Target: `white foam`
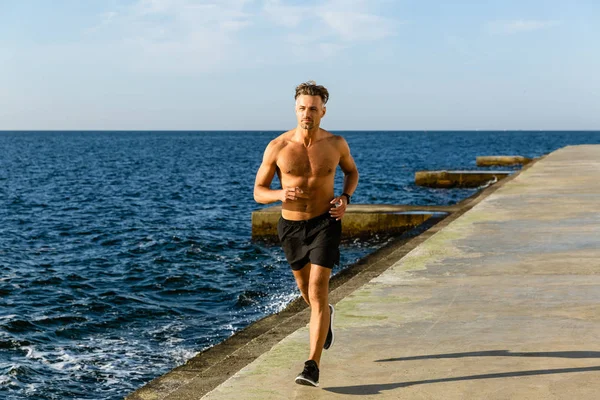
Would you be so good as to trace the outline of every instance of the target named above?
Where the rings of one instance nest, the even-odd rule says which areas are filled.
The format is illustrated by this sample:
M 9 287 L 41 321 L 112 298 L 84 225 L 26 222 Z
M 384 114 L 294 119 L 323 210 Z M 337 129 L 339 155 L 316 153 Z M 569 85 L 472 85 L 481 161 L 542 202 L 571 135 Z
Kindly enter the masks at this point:
M 26 358 L 37 359 L 39 359 L 39 355 L 38 357 L 37 355 L 33 347 L 34 346 L 23 346 L 22 349 L 27 351 Z
M 293 291 L 289 291 L 291 292 L 275 293 L 269 297 L 270 301 L 265 306 L 261 307 L 265 312 L 269 314 L 281 312 L 287 305 L 298 297 L 300 294 Z
M 28 395 L 34 394 L 34 393 L 38 391 L 37 385 L 35 384 L 28 384 L 25 388 L 25 394 Z
M 17 277 L 17 274 L 13 273 L 3 277 L 0 277 L 0 282 L 5 282 L 3 281 L 11 280 Z
M 151 239 L 149 242 L 142 242 L 138 243 L 137 247 L 141 249 L 144 249 L 153 246 L 159 242 L 154 241 L 156 240 Z

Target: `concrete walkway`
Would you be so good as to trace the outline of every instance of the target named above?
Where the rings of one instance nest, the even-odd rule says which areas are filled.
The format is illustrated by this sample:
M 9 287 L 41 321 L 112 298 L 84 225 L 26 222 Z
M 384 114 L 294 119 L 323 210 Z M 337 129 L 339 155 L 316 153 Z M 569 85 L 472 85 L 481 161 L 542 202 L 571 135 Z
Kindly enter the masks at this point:
M 538 162 L 422 243 L 381 275 L 336 304 L 336 343 L 323 355 L 319 389 L 297 385 L 293 382 L 308 354 L 308 329 L 303 328 L 296 331 L 205 396 L 204 399 L 346 399 L 355 397 L 387 399 L 599 399 L 600 388 L 600 146 L 576 146 L 558 150 Z

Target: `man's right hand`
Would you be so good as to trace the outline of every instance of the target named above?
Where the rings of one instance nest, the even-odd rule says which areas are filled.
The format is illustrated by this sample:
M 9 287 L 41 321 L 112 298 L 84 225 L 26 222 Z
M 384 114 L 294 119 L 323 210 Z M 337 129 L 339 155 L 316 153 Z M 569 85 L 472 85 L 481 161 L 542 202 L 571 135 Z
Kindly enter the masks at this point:
M 287 187 L 283 189 L 282 190 L 281 201 L 285 203 L 286 202 L 294 201 L 297 200 L 301 198 L 306 198 L 306 196 L 302 195 L 305 193 L 298 187 Z

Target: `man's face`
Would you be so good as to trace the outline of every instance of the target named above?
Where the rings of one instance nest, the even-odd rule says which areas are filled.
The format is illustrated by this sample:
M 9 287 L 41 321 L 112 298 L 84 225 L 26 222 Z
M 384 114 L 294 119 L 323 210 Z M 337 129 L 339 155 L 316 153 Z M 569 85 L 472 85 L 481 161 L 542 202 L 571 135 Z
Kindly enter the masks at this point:
M 295 107 L 298 124 L 301 128 L 310 130 L 311 129 L 319 127 L 321 119 L 325 114 L 326 109 L 320 96 L 300 95 L 296 100 L 296 105 Z

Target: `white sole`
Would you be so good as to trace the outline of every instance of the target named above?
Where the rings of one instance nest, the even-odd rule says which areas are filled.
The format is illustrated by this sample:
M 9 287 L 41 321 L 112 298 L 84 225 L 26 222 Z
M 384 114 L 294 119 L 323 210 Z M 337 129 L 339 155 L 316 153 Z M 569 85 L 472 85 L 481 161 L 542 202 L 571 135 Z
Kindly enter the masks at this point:
M 316 383 L 312 381 L 305 378 L 299 377 L 298 376 L 295 380 L 296 383 L 302 385 L 317 387 L 319 386 L 319 384 L 318 382 Z
M 333 326 L 334 324 L 334 320 L 335 310 L 333 306 L 330 307 L 330 311 L 331 312 L 330 319 L 330 324 L 332 336 L 332 339 L 330 344 L 328 348 L 324 350 L 329 350 L 333 345 L 335 341 L 335 335 Z

